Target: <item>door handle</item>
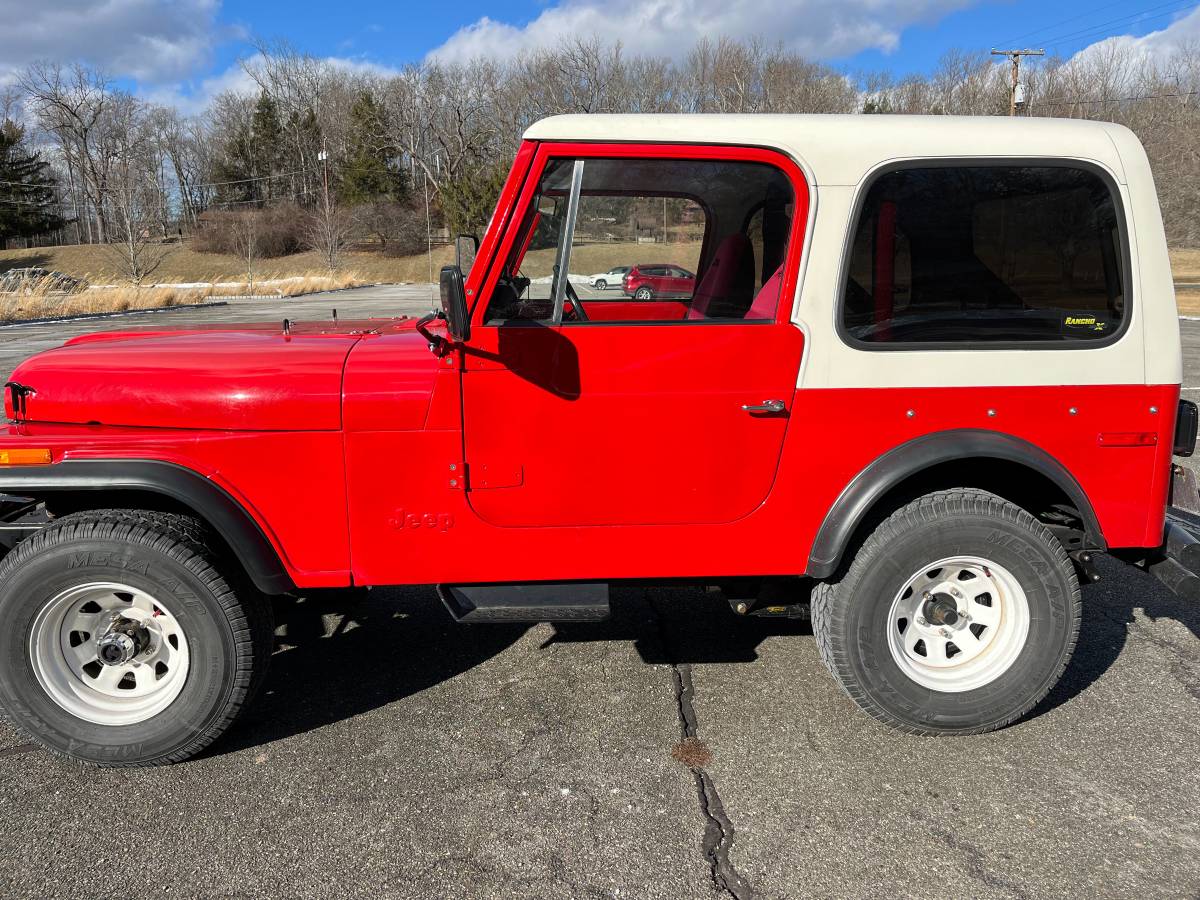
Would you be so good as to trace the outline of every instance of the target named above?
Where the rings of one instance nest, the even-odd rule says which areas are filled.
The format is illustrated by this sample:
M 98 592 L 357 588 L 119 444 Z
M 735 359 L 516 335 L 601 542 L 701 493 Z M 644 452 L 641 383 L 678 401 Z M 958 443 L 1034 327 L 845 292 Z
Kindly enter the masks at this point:
M 753 413 L 756 412 L 777 413 L 785 411 L 786 405 L 784 400 L 774 399 L 764 401 L 759 405 L 748 405 L 744 404 L 741 406 L 742 410 Z

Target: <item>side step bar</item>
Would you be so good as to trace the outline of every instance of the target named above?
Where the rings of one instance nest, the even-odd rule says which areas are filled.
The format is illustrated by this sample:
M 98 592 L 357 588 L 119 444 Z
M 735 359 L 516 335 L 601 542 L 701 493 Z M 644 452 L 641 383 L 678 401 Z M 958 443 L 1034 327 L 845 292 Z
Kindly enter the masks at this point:
M 540 584 L 463 585 L 437 585 L 438 594 L 446 608 L 457 621 L 465 623 L 486 622 L 559 622 L 604 621 L 610 614 L 608 583 L 582 583 Z

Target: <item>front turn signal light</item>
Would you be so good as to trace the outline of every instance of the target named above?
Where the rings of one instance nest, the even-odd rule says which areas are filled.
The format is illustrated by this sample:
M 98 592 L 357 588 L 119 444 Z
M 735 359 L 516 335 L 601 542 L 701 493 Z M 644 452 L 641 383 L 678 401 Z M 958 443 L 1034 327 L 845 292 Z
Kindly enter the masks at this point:
M 15 449 L 0 449 L 0 466 L 47 465 L 52 463 L 51 451 L 46 449 L 13 448 Z

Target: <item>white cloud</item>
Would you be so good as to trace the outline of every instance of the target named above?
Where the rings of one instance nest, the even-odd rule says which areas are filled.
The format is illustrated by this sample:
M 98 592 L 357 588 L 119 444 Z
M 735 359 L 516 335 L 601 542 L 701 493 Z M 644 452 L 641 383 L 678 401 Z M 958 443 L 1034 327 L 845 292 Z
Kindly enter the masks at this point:
M 555 47 L 578 38 L 620 42 L 628 52 L 675 57 L 687 51 L 701 38 L 725 37 L 739 39 L 766 37 L 814 59 L 832 59 L 872 48 L 888 52 L 898 47 L 901 30 L 916 23 L 933 22 L 950 12 L 972 5 L 978 0 L 744 0 L 565 0 L 546 9 L 527 25 L 517 26 L 487 17 L 459 30 L 429 55 L 433 58 L 458 61 L 483 56 L 511 55 L 523 49 Z
M 1072 58 L 1072 62 L 1085 62 L 1107 55 L 1118 55 L 1127 56 L 1131 62 L 1151 62 L 1164 59 L 1182 47 L 1200 45 L 1200 6 L 1182 14 L 1166 27 L 1138 37 L 1131 35 L 1115 35 L 1096 42 L 1081 50 Z
M 254 69 L 262 58 L 256 55 L 234 64 L 217 74 L 194 81 L 181 81 L 141 90 L 140 94 L 147 100 L 176 108 L 186 115 L 193 115 L 203 112 L 217 95 L 226 92 L 257 95 L 261 88 L 246 68 Z M 389 77 L 400 73 L 397 69 L 364 59 L 332 56 L 321 59 L 329 67 L 355 75 Z
M 142 90 L 141 96 L 152 102 L 177 108 L 184 115 L 196 115 L 207 109 L 214 97 L 227 91 L 238 93 L 258 93 L 258 85 L 240 64 L 235 64 L 219 74 L 201 79 L 197 82 L 176 82 Z
M 114 75 L 151 83 L 160 83 L 190 74 L 207 61 L 223 30 L 217 24 L 220 0 L 175 0 L 165 3 L 153 0 L 0 0 L 0 73 L 10 73 L 35 60 L 83 60 Z

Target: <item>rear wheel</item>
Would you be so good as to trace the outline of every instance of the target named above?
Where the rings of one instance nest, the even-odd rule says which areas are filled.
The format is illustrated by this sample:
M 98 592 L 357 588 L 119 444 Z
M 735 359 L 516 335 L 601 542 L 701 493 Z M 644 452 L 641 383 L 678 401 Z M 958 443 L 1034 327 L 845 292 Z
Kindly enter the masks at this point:
M 866 539 L 841 581 L 819 585 L 813 592 L 812 623 L 823 660 L 850 698 L 872 716 L 893 727 L 920 734 L 980 733 L 1008 725 L 1032 709 L 1060 678 L 1075 645 L 1080 617 L 1080 591 L 1075 571 L 1058 539 L 1028 512 L 992 494 L 974 489 L 958 489 L 923 496 L 892 514 Z
M 647 301 L 653 299 L 653 293 L 649 287 L 639 287 L 633 295 L 635 300 Z
M 274 639 L 269 600 L 232 576 L 199 523 L 181 515 L 131 511 L 102 511 L 66 516 L 18 545 L 0 565 L 0 704 L 15 723 L 47 749 L 99 765 L 153 765 L 181 761 L 202 750 L 229 727 L 260 686 Z
M 597 279 L 594 284 L 594 288 L 598 290 L 603 291 L 607 289 L 607 284 L 606 280 L 602 279 Z

